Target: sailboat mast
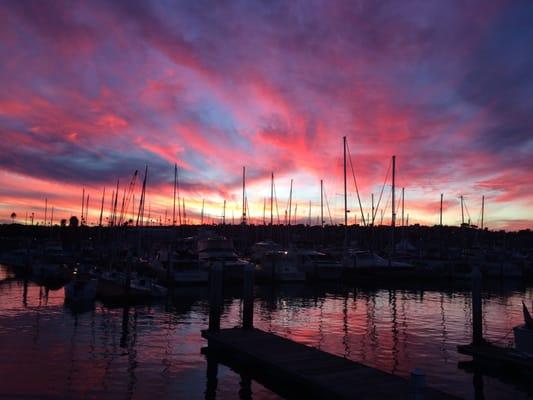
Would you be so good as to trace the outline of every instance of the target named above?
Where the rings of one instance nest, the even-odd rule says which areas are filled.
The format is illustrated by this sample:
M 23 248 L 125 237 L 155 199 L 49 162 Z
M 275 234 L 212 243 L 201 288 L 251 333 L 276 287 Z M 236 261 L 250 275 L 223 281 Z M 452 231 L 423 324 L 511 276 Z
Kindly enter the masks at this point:
M 85 191 L 83 187 L 82 192 L 82 201 L 81 216 L 80 225 L 84 224 L 83 223 L 84 214 L 85 198 Z
M 323 208 L 323 181 L 321 178 L 320 185 L 320 196 L 321 206 L 320 223 L 321 227 L 325 226 L 324 225 Z
M 391 262 L 391 259 L 394 253 L 394 244 L 395 246 L 394 234 L 396 219 L 396 214 L 395 191 L 395 172 L 396 158 L 394 154 L 392 157 L 392 202 L 391 229 L 391 242 L 390 255 L 389 262 Z
M 99 226 L 102 226 L 103 212 L 104 205 L 105 193 L 105 188 L 104 186 L 101 202 L 101 207 L 99 219 Z
M 374 199 L 374 195 L 375 194 L 371 193 L 371 203 L 372 213 L 372 217 L 370 221 L 372 221 L 371 224 L 372 225 L 374 225 L 375 214 Z
M 186 199 L 182 198 L 182 209 L 183 207 L 182 214 L 182 222 L 185 224 L 187 224 L 186 213 L 185 200 Z
M 402 186 L 402 206 L 401 223 L 402 228 L 404 225 L 404 189 Z
M 203 225 L 204 221 L 204 211 L 205 201 L 206 200 L 202 199 L 202 204 L 201 215 L 201 219 L 200 224 Z
M 266 197 L 264 198 L 263 215 L 263 225 L 266 225 Z
M 89 201 L 89 194 L 88 192 L 87 197 L 85 211 L 86 214 L 85 219 L 86 224 L 88 225 L 88 217 Z
M 464 204 L 463 195 L 460 196 L 461 205 L 461 209 L 462 223 L 461 225 L 464 225 L 464 207 L 463 202 Z
M 481 230 L 485 229 L 484 228 L 484 210 L 485 198 L 483 194 L 482 199 L 481 216 Z
M 442 223 L 443 209 L 443 193 L 441 193 L 440 198 L 440 226 L 442 226 L 443 222 Z
M 176 199 L 177 179 L 177 165 L 175 162 L 174 171 L 174 176 L 173 195 L 173 205 L 172 222 L 172 226 L 175 226 L 176 224 Z
M 246 177 L 245 166 L 243 166 L 242 175 L 242 224 L 246 224 L 246 208 L 245 189 L 245 185 Z
M 273 225 L 273 199 L 274 193 L 273 195 L 274 185 L 274 174 L 272 171 L 271 178 L 271 188 L 270 207 L 270 223 L 272 227 Z
M 292 203 L 292 197 L 293 183 L 293 179 L 291 179 L 290 188 L 289 202 L 288 219 L 288 224 L 290 227 L 291 223 L 291 219 Z
M 223 225 L 225 225 L 226 221 L 226 201 L 224 198 L 223 207 Z
M 344 160 L 343 164 L 344 180 L 344 222 L 346 229 L 348 225 L 348 218 L 347 197 L 347 168 L 346 170 L 347 165 L 346 160 L 347 162 L 346 147 L 346 136 L 344 136 L 343 139 L 343 152 Z
M 47 199 L 45 196 L 45 207 L 44 220 L 44 224 L 46 227 L 47 223 Z
M 117 179 L 117 184 L 115 192 L 115 197 L 114 201 L 112 218 L 113 222 L 113 225 L 116 225 L 116 216 L 117 206 L 119 191 L 119 179 Z
M 139 208 L 137 216 L 136 226 L 140 226 L 139 225 L 143 226 L 144 222 L 144 215 L 145 197 L 146 191 L 147 171 L 147 165 L 145 168 L 145 173 L 142 186 L 141 197 L 139 205 Z

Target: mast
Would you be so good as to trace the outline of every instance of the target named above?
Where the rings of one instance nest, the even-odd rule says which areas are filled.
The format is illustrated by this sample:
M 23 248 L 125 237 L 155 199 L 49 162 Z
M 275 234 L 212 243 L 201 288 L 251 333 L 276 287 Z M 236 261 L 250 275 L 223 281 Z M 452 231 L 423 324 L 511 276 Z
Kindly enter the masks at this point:
M 225 223 L 226 217 L 226 201 L 224 198 L 223 207 L 223 225 L 225 225 L 226 221 Z
M 44 224 L 46 227 L 47 223 L 47 199 L 45 196 L 45 207 L 44 220 Z
M 116 215 L 117 205 L 119 190 L 119 179 L 117 179 L 117 184 L 115 192 L 115 197 L 114 201 L 112 218 L 113 222 L 113 225 L 116 225 Z
M 464 204 L 463 195 L 460 196 L 461 205 L 461 209 L 462 223 L 461 225 L 464 225 L 464 209 L 463 202 Z
M 105 188 L 104 186 L 101 202 L 101 207 L 99 219 L 99 226 L 102 226 L 103 212 L 104 205 L 105 193 Z
M 291 219 L 292 203 L 292 195 L 293 183 L 293 179 L 291 179 L 290 188 L 289 202 L 288 219 L 288 224 L 290 227 L 291 223 Z
M 270 207 L 270 225 L 273 226 L 273 203 L 274 179 L 274 174 L 272 171 L 271 178 L 271 188 Z
M 404 225 L 404 189 L 402 186 L 402 206 L 401 223 L 402 228 Z
M 394 234 L 396 218 L 396 214 L 395 191 L 395 171 L 396 157 L 394 154 L 392 157 L 392 202 L 391 229 L 391 243 L 389 263 L 391 262 L 392 257 L 394 253 Z
M 245 185 L 246 177 L 245 166 L 243 166 L 242 175 L 242 223 L 243 225 L 246 224 L 246 208 L 245 189 Z
M 82 189 L 82 203 L 81 214 L 80 225 L 84 224 L 83 223 L 84 214 L 85 198 L 85 191 L 83 187 Z
M 483 194 L 482 199 L 481 216 L 481 230 L 483 230 L 484 226 L 484 208 L 485 198 Z
M 140 198 L 139 208 L 137 216 L 136 226 L 143 225 L 144 223 L 144 217 L 145 197 L 146 193 L 147 171 L 147 165 L 146 165 L 141 194 L 141 200 Z
M 264 198 L 263 215 L 263 225 L 266 225 L 266 197 Z
M 182 214 L 180 204 L 180 189 L 179 176 L 179 172 L 176 166 L 176 183 L 177 193 L 178 213 L 178 220 L 180 227 L 182 223 Z
M 308 226 L 311 226 L 312 221 L 311 220 L 311 201 L 309 201 L 309 207 L 308 222 Z
M 324 227 L 323 208 L 323 181 L 321 178 L 320 183 L 320 195 L 321 207 L 320 220 L 320 224 L 322 228 Z
M 203 225 L 204 219 L 204 213 L 205 199 L 202 199 L 202 205 L 201 214 L 201 218 L 200 225 Z
M 182 219 L 183 217 L 182 222 L 185 224 L 187 224 L 186 215 L 185 200 L 186 199 L 182 198 L 182 209 L 183 207 L 182 214 Z
M 54 210 L 54 206 L 52 206 L 51 211 L 50 227 L 51 226 L 53 226 Z
M 87 193 L 86 203 L 85 212 L 86 214 L 85 221 L 88 226 L 88 217 L 89 201 L 89 193 Z
M 348 222 L 348 217 L 347 196 L 347 172 L 346 167 L 347 165 L 346 160 L 347 162 L 346 147 L 346 136 L 344 136 L 343 139 L 343 152 L 344 160 L 343 164 L 344 180 L 344 221 L 345 227 L 347 230 Z
M 111 226 L 112 226 L 112 218 L 113 206 L 115 194 L 114 190 L 112 190 L 112 195 L 110 207 L 110 211 L 108 221 L 108 225 Z
M 371 193 L 371 203 L 372 213 L 372 217 L 371 221 L 373 222 L 371 224 L 373 227 L 374 223 L 375 214 L 374 199 L 374 195 L 375 194 Z
M 444 225 L 443 224 L 442 220 L 443 212 L 443 193 L 441 193 L 440 196 L 440 226 Z
M 172 222 L 172 226 L 175 226 L 176 224 L 176 201 L 177 181 L 177 165 L 175 162 L 174 171 L 174 176 L 173 195 L 173 205 Z

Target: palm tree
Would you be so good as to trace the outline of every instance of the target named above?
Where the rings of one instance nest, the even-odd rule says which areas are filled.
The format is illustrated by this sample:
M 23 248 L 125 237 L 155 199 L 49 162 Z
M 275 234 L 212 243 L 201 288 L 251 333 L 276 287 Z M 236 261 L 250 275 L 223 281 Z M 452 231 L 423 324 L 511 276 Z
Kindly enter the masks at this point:
M 10 218 L 11 216 L 12 222 L 14 224 L 15 219 L 17 216 L 15 212 L 12 212 Z

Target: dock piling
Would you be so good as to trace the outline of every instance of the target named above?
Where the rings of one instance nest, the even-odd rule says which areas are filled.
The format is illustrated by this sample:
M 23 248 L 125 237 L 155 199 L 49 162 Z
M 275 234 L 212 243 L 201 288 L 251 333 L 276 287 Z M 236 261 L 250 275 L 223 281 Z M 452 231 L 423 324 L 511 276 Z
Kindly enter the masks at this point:
M 220 322 L 223 297 L 223 265 L 220 263 L 216 263 L 211 266 L 209 276 L 209 332 L 218 332 L 220 329 Z
M 253 265 L 249 264 L 244 267 L 243 278 L 244 285 L 243 296 L 243 329 L 252 329 L 253 327 L 254 290 L 254 269 Z

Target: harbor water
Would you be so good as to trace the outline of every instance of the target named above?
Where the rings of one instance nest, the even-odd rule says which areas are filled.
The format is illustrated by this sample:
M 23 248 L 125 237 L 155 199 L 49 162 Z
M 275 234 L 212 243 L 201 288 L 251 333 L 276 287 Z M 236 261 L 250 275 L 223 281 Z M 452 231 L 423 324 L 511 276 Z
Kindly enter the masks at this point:
M 0 266 L 0 399 L 235 399 L 277 399 L 281 397 L 248 376 L 245 371 L 234 371 L 222 364 L 209 368 L 201 349 L 207 345 L 200 332 L 208 325 L 208 303 L 207 288 L 177 288 L 170 298 L 159 302 L 116 305 L 97 303 L 83 310 L 73 310 L 65 306 L 63 288 L 47 288 L 25 278 L 17 276 L 7 267 Z M 407 287 L 349 287 L 338 284 L 324 285 L 299 284 L 256 287 L 254 322 L 256 327 L 358 362 L 407 378 L 414 368 L 420 368 L 425 373 L 428 386 L 468 399 L 524 399 L 533 395 L 533 388 L 526 377 L 521 378 L 469 365 L 470 358 L 458 354 L 456 346 L 471 342 L 471 295 L 467 284 L 423 289 Z M 499 282 L 483 288 L 483 329 L 486 338 L 501 345 L 513 346 L 512 327 L 522 322 L 522 302 L 532 305 L 533 288 Z M 233 327 L 241 323 L 240 287 L 225 292 L 222 327 Z

